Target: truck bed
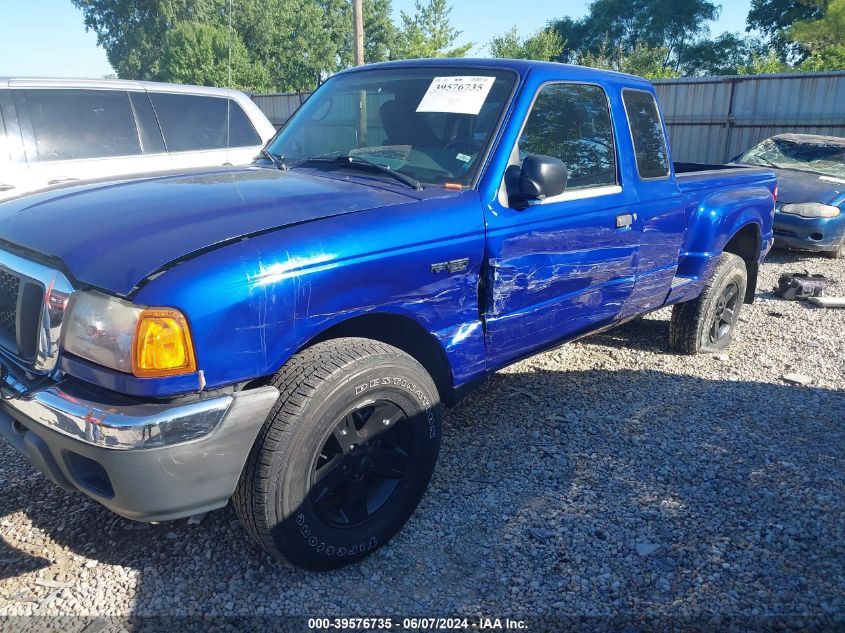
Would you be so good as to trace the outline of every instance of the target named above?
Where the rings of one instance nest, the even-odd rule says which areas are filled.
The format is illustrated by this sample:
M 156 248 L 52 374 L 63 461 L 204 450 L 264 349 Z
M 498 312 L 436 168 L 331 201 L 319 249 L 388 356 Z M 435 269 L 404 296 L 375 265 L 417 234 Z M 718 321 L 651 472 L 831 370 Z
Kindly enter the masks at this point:
M 761 178 L 767 179 L 773 176 L 772 172 L 765 168 L 725 165 L 690 163 L 674 163 L 677 185 L 682 192 L 687 192 L 718 188 L 730 185 L 733 186 L 739 183 L 759 183 Z

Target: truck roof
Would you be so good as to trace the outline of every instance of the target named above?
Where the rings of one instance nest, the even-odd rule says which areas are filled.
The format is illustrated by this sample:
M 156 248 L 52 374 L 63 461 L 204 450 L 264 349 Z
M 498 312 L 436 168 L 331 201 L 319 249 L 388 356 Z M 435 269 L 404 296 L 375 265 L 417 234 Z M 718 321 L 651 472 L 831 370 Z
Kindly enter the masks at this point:
M 614 71 L 598 69 L 590 67 L 552 62 L 497 58 L 434 58 L 393 61 L 369 64 L 344 70 L 342 73 L 354 73 L 376 68 L 405 68 L 438 66 L 447 67 L 464 67 L 484 69 L 496 68 L 513 70 L 523 78 L 531 72 L 547 73 L 550 78 L 560 78 L 562 73 L 568 78 L 583 81 L 605 81 L 609 79 L 628 85 L 650 86 L 650 82 L 644 78 Z

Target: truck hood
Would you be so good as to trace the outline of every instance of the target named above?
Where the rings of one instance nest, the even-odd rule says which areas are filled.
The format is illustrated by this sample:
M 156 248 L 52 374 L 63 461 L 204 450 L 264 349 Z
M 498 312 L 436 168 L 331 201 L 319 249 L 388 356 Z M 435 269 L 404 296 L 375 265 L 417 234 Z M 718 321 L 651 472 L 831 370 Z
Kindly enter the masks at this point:
M 805 172 L 794 170 L 772 169 L 776 174 L 778 179 L 778 203 L 796 203 L 815 202 L 837 206 L 842 204 L 845 199 L 845 180 L 810 172 Z
M 298 172 L 256 167 L 244 167 L 163 174 L 137 179 L 85 184 L 49 190 L 0 204 L 0 239 L 29 251 L 42 258 L 61 261 L 75 279 L 125 297 L 145 278 L 176 260 L 241 238 L 316 219 L 414 201 L 413 197 L 378 187 Z

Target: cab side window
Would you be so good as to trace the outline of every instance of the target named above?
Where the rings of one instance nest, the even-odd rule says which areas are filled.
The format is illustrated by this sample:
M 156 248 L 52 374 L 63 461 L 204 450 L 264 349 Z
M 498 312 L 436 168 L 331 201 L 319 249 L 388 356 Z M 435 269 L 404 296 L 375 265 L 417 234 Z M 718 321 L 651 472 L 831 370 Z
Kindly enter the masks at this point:
M 556 83 L 544 86 L 539 92 L 518 143 L 519 161 L 529 154 L 540 154 L 558 158 L 566 165 L 568 172 L 567 191 L 581 189 L 616 185 L 618 181 L 616 152 L 608 101 L 604 90 L 597 85 Z
M 142 151 L 133 113 L 127 92 L 110 90 L 50 89 L 23 89 L 13 91 L 16 107 L 20 112 L 24 107 L 28 110 L 40 162 L 141 155 Z
M 655 99 L 650 93 L 640 90 L 624 89 L 623 94 L 623 99 L 633 142 L 638 173 L 642 179 L 658 179 L 667 178 L 670 172 L 668 154 L 663 127 Z
M 150 92 L 149 95 L 159 121 L 168 152 L 176 152 L 223 149 L 263 145 L 261 140 L 242 108 L 233 100 L 221 97 L 201 96 L 187 94 Z

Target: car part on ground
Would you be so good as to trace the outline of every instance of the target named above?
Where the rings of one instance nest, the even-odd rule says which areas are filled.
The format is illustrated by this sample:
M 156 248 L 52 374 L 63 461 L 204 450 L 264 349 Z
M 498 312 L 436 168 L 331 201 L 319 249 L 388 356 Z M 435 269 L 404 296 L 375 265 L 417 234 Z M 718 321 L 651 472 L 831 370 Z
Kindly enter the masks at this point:
M 778 280 L 778 284 L 774 289 L 775 293 L 782 298 L 788 300 L 804 300 L 813 297 L 820 297 L 823 295 L 825 286 L 828 280 L 823 274 L 812 274 L 807 271 L 803 273 L 786 273 L 780 276 Z
M 811 297 L 807 300 L 814 305 L 824 308 L 845 308 L 845 297 Z

